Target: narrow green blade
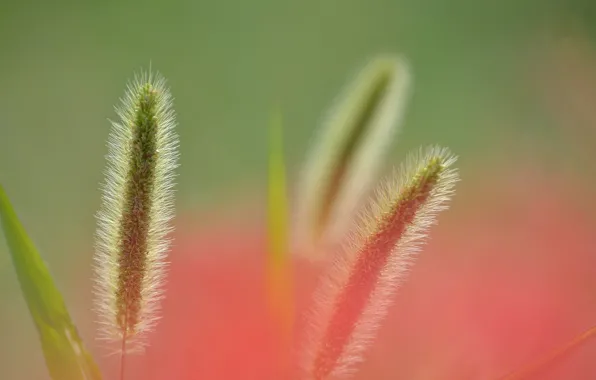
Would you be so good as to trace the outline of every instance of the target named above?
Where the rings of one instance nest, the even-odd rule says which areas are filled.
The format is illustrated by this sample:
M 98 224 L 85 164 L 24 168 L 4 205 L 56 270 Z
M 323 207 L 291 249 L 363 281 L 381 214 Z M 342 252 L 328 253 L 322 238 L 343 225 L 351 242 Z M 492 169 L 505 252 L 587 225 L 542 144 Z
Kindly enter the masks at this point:
M 30 312 L 38 331 L 47 366 L 51 377 L 55 380 L 92 380 L 101 379 L 101 374 L 91 355 L 87 352 L 70 317 L 61 294 L 56 287 L 48 269 L 20 223 L 2 187 L 0 185 L 0 220 L 19 282 Z
M 283 147 L 282 122 L 281 110 L 276 109 L 272 116 L 270 128 L 268 188 L 268 265 L 269 289 L 273 311 L 280 324 L 284 336 L 289 338 L 293 327 L 293 312 L 292 281 L 290 259 L 288 252 L 288 201 L 286 191 L 286 179 Z

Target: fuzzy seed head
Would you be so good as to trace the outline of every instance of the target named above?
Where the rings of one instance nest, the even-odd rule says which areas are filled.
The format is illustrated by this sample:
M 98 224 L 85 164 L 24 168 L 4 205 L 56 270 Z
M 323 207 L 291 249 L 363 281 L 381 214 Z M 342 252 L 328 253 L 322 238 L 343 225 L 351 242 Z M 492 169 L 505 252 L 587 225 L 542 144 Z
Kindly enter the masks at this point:
M 457 160 L 445 149 L 433 147 L 409 157 L 395 178 L 387 182 L 378 192 L 376 200 L 363 216 L 354 229 L 351 243 L 330 261 L 330 266 L 315 295 L 315 307 L 310 316 L 310 329 L 303 365 L 307 378 L 315 380 L 347 378 L 354 370 L 355 364 L 361 361 L 365 349 L 370 345 L 399 285 L 405 280 L 406 274 L 429 228 L 436 220 L 436 214 L 447 207 L 447 202 L 453 194 L 454 185 L 457 180 L 457 172 L 449 167 Z
M 320 244 L 330 244 L 342 237 L 348 228 L 348 222 L 371 185 L 375 181 L 380 165 L 394 134 L 399 128 L 406 102 L 410 83 L 410 76 L 407 64 L 400 58 L 390 56 L 373 59 L 359 74 L 346 90 L 332 109 L 322 127 L 303 171 L 298 201 L 296 235 L 297 251 L 312 259 L 322 259 Z
M 120 118 L 119 122 L 113 122 L 108 144 L 106 179 L 103 188 L 102 206 L 97 215 L 98 223 L 95 264 L 95 302 L 100 321 L 100 338 L 110 342 L 125 342 L 125 352 L 141 351 L 147 343 L 145 335 L 153 329 L 158 319 L 159 303 L 163 293 L 167 253 L 170 243 L 167 236 L 171 230 L 170 222 L 174 211 L 174 170 L 177 166 L 178 152 L 178 139 L 174 129 L 176 124 L 171 95 L 162 76 L 141 72 L 128 87 L 125 96 L 116 110 Z M 118 353 L 123 348 L 119 346 L 114 352 Z

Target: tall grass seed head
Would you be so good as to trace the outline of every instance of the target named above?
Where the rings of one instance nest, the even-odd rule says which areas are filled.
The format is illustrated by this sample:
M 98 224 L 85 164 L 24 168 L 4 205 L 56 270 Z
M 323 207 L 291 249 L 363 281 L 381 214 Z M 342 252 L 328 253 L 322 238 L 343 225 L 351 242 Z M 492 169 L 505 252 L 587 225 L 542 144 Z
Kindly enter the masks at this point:
M 374 183 L 385 154 L 392 141 L 392 137 L 399 129 L 408 97 L 411 79 L 408 65 L 402 58 L 393 56 L 380 56 L 370 61 L 347 87 L 331 109 L 318 134 L 312 150 L 309 154 L 302 175 L 297 202 L 296 235 L 295 250 L 314 260 L 323 259 L 324 245 L 331 245 L 342 237 L 349 228 L 349 224 L 363 197 Z
M 404 280 L 416 254 L 430 227 L 436 220 L 437 213 L 447 208 L 447 203 L 454 191 L 454 185 L 458 178 L 456 170 L 451 167 L 456 159 L 447 149 L 433 147 L 409 156 L 398 172 L 378 190 L 376 199 L 356 224 L 350 243 L 334 257 L 315 294 L 315 305 L 312 310 L 302 365 L 308 379 L 318 380 L 344 378 L 354 372 L 356 363 L 362 361 L 364 352 L 374 339 L 376 331 L 386 314 L 395 292 Z
M 95 261 L 95 307 L 99 315 L 100 338 L 109 342 L 122 342 L 122 346 L 113 350 L 117 353 L 124 349 L 127 353 L 142 350 L 147 344 L 146 334 L 153 329 L 159 318 L 158 314 L 163 291 L 167 262 L 166 258 L 170 243 L 167 236 L 171 231 L 171 222 L 174 212 L 174 180 L 178 157 L 178 139 L 175 129 L 176 124 L 171 95 L 164 78 L 157 74 L 141 72 L 128 86 L 124 97 L 116 110 L 120 120 L 113 123 L 108 143 L 107 167 L 101 208 L 97 215 L 98 224 Z

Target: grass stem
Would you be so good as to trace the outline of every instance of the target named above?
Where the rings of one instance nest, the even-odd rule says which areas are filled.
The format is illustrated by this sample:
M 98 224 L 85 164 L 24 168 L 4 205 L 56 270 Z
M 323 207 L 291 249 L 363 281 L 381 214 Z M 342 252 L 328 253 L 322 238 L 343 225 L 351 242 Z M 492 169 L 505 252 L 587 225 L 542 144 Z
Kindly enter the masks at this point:
M 505 376 L 500 378 L 499 380 L 520 380 L 525 379 L 532 375 L 540 372 L 551 366 L 565 357 L 574 352 L 578 349 L 591 338 L 596 335 L 596 326 L 592 326 L 592 327 L 580 334 L 564 345 L 557 348 L 548 353 L 547 355 L 528 365 Z

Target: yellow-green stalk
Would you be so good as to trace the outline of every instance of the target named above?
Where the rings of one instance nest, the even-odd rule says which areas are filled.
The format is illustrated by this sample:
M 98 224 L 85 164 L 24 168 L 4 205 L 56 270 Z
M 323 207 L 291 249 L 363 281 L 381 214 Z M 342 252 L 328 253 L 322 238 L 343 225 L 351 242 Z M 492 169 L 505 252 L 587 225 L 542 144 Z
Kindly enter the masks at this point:
M 142 351 L 147 344 L 147 333 L 153 329 L 158 320 L 167 263 L 166 258 L 170 243 L 167 236 L 171 230 L 171 222 L 174 212 L 174 170 L 177 166 L 178 152 L 178 139 L 174 129 L 176 125 L 171 95 L 164 79 L 149 72 L 138 75 L 129 85 L 120 105 L 116 110 L 120 120 L 113 123 L 108 142 L 107 168 L 101 209 L 97 215 L 98 223 L 95 264 L 95 299 L 100 325 L 100 338 L 112 344 L 113 352 L 122 354 L 122 359 L 128 353 Z
M 279 327 L 278 332 L 281 342 L 284 360 L 289 357 L 289 351 L 294 324 L 294 306 L 292 270 L 288 246 L 288 204 L 283 146 L 283 128 L 281 111 L 277 110 L 272 117 L 270 130 L 268 189 L 268 242 L 267 273 L 267 285 L 269 305 L 274 321 Z M 286 366 L 284 362 L 280 366 Z
M 294 250 L 312 259 L 323 259 L 324 246 L 334 243 L 341 238 L 349 227 L 350 220 L 362 199 L 375 181 L 384 156 L 402 120 L 411 81 L 408 66 L 401 58 L 390 56 L 381 56 L 371 61 L 347 88 L 330 112 L 319 133 L 303 170 L 297 201 L 297 212 Z
M 458 178 L 456 170 L 450 168 L 456 159 L 445 149 L 434 147 L 410 156 L 397 175 L 385 183 L 378 192 L 376 199 L 354 229 L 351 244 L 334 257 L 315 295 L 315 305 L 310 316 L 310 329 L 302 367 L 308 380 L 339 379 L 345 377 L 354 371 L 356 363 L 362 360 L 364 351 L 374 339 L 376 331 L 386 314 L 394 294 L 405 278 L 408 270 L 429 228 L 436 220 L 436 213 L 447 208 L 447 203 L 454 191 L 454 185 Z

